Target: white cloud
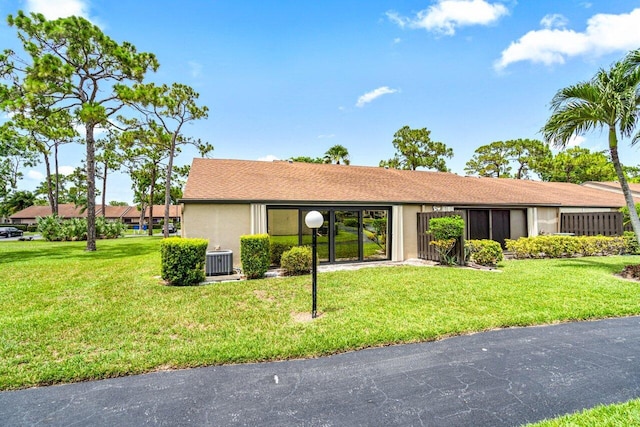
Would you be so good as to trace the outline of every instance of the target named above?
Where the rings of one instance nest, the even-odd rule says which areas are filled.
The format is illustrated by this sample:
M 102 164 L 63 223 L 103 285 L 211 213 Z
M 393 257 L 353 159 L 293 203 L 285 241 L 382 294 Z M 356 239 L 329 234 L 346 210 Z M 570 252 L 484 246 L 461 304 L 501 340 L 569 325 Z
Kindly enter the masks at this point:
M 585 55 L 598 56 L 610 53 L 635 49 L 640 45 L 640 32 L 636 30 L 640 25 L 640 7 L 628 13 L 619 15 L 605 14 L 596 14 L 588 20 L 586 30 L 582 32 L 561 28 L 545 28 L 528 32 L 518 40 L 511 43 L 509 47 L 502 52 L 501 57 L 494 65 L 495 69 L 499 71 L 516 62 L 527 61 L 548 65 L 557 64 L 563 64 L 568 58 Z M 543 20 L 542 25 L 548 21 Z
M 494 23 L 500 18 L 509 13 L 508 9 L 501 3 L 491 3 L 486 0 L 438 0 L 436 4 L 418 12 L 414 18 L 401 17 L 397 12 L 391 11 L 386 13 L 388 19 L 402 28 L 406 27 L 417 29 L 423 29 L 446 35 L 454 35 L 457 28 L 466 26 L 479 25 L 489 25 Z
M 45 176 L 44 174 L 38 171 L 34 170 L 29 170 L 26 175 L 27 178 L 34 181 L 41 182 L 44 180 Z
M 576 147 L 579 146 L 583 143 L 585 142 L 586 138 L 582 136 L 578 135 L 574 135 L 567 141 L 566 148 Z
M 70 166 L 61 166 L 58 168 L 58 172 L 62 175 L 66 176 L 70 175 L 74 172 L 75 168 L 76 167 Z
M 88 19 L 88 12 L 89 6 L 87 0 L 27 0 L 27 6 L 26 8 L 28 12 L 42 13 L 47 19 L 52 20 L 59 18 L 71 16 L 80 16 Z
M 270 162 L 280 160 L 277 156 L 270 154 L 269 155 L 256 159 L 259 161 L 266 161 Z
M 193 78 L 198 78 L 202 76 L 202 72 L 203 68 L 202 64 L 199 63 L 195 61 L 189 61 L 188 64 L 190 69 L 190 73 Z
M 391 89 L 387 86 L 383 86 L 376 89 L 367 93 L 359 97 L 356 104 L 356 107 L 362 107 L 366 104 L 371 102 L 377 98 L 386 94 L 392 94 L 398 92 L 396 89 Z
M 544 16 L 540 22 L 541 26 L 548 29 L 555 28 L 565 28 L 568 23 L 568 19 L 560 14 L 549 14 Z

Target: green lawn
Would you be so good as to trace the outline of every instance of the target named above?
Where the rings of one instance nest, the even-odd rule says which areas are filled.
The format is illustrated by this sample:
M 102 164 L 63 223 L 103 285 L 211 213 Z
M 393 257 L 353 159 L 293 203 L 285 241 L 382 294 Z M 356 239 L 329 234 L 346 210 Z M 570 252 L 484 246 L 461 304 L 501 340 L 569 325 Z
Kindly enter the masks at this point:
M 595 426 L 602 427 L 627 427 L 640 425 L 640 399 L 636 399 L 624 403 L 612 405 L 602 405 L 595 408 L 583 411 L 579 413 L 568 415 L 554 419 L 527 425 L 529 427 L 591 427 Z
M 500 272 L 438 267 L 386 267 L 318 274 L 318 307 L 323 316 L 312 322 L 300 321 L 301 313 L 310 318 L 310 276 L 235 282 L 193 287 L 167 287 L 159 281 L 160 238 L 142 238 L 99 241 L 97 253 L 84 252 L 85 242 L 50 243 L 42 241 L 0 243 L 0 390 L 116 376 L 180 367 L 316 356 L 371 346 L 436 339 L 440 337 L 507 326 L 540 324 L 571 320 L 640 314 L 640 285 L 612 276 L 629 263 L 640 263 L 640 257 L 586 258 L 503 262 Z

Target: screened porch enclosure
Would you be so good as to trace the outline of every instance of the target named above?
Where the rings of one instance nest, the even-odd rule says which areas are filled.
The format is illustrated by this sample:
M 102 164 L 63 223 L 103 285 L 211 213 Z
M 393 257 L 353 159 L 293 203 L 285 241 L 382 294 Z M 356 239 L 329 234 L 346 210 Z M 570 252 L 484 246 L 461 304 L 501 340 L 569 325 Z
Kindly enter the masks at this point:
M 390 259 L 390 253 L 388 244 L 390 208 L 348 207 L 332 208 L 322 207 L 272 207 L 267 207 L 267 230 L 271 240 L 293 246 L 302 245 L 311 245 L 312 239 L 312 230 L 307 227 L 304 221 L 306 214 L 313 210 L 319 211 L 324 219 L 324 223 L 318 230 L 317 238 L 318 258 L 322 263 L 335 263 L 386 260 Z

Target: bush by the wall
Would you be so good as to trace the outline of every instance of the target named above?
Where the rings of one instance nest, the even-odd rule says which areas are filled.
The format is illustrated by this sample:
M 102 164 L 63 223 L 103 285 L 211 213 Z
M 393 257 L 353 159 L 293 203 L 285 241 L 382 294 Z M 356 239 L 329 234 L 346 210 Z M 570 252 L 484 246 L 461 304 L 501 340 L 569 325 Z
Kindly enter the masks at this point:
M 484 239 L 480 240 L 469 240 L 465 241 L 465 248 L 468 255 L 468 260 L 477 264 L 485 266 L 496 266 L 498 262 L 503 261 L 503 252 L 500 243 L 492 240 Z
M 172 237 L 163 239 L 161 243 L 161 277 L 170 285 L 186 286 L 200 283 L 205 280 L 205 273 L 204 268 L 206 260 L 206 253 L 208 242 L 206 239 Z
M 429 220 L 429 228 L 427 232 L 433 236 L 433 240 L 429 243 L 436 247 L 442 264 L 453 265 L 457 263 L 457 257 L 450 254 L 459 238 L 463 235 L 465 224 L 463 218 L 457 215 L 434 218 Z
M 626 249 L 627 253 L 637 255 L 635 254 L 640 254 L 640 246 L 637 241 L 635 233 L 631 231 L 625 231 L 623 235 L 626 245 Z
M 243 272 L 248 279 L 255 279 L 263 277 L 267 271 L 270 263 L 270 242 L 268 234 L 258 234 L 256 235 L 244 235 L 240 237 L 240 247 L 242 268 Z
M 285 270 L 287 275 L 297 275 L 308 274 L 312 267 L 312 249 L 307 246 L 296 246 L 287 251 L 282 254 L 281 263 L 282 268 Z
M 281 264 L 281 258 L 282 254 L 292 248 L 291 244 L 274 241 L 270 241 L 270 259 L 271 265 L 279 267 Z
M 514 258 L 549 258 L 572 257 L 577 255 L 588 256 L 599 256 L 614 255 L 630 253 L 629 239 L 622 236 L 609 237 L 605 236 L 543 236 L 523 237 L 516 240 L 505 239 L 507 251 L 513 252 Z

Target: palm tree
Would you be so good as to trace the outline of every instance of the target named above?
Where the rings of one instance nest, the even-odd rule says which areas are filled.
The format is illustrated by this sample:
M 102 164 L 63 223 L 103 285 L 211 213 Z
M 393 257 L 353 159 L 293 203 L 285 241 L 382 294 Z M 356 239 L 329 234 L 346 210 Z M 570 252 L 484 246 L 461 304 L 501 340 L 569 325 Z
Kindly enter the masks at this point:
M 555 94 L 551 104 L 552 114 L 542 130 L 545 140 L 555 146 L 564 148 L 573 136 L 582 135 L 594 129 L 607 130 L 610 156 L 630 212 L 631 222 L 638 241 L 640 244 L 640 222 L 618 152 L 618 143 L 620 139 L 632 136 L 639 118 L 640 95 L 640 51 L 632 51 L 624 60 L 614 63 L 609 70 L 600 69 L 592 79 L 560 90 Z M 639 139 L 640 135 L 636 134 L 631 141 L 632 146 Z
M 342 162 L 346 165 L 350 164 L 349 154 L 347 149 L 343 146 L 338 144 L 333 146 L 326 151 L 324 158 L 324 163 L 331 163 L 340 164 L 342 160 Z

